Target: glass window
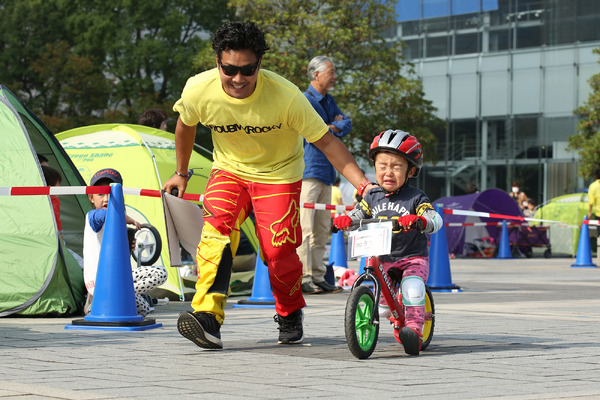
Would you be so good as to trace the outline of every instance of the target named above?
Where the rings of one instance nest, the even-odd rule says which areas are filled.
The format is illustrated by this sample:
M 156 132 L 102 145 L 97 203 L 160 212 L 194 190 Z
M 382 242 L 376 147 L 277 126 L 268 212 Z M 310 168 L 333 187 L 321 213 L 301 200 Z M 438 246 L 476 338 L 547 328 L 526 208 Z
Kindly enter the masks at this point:
M 408 60 L 419 59 L 423 57 L 422 52 L 422 39 L 417 39 L 415 40 L 408 40 L 404 42 L 405 46 L 403 48 L 403 53 L 404 57 Z
M 500 30 L 494 30 L 489 32 L 489 52 L 501 51 L 505 51 L 512 48 L 512 41 L 511 30 L 507 29 Z
M 449 151 L 451 159 L 456 160 L 461 160 L 467 157 L 475 157 L 479 156 L 479 150 L 477 128 L 477 124 L 476 120 L 465 120 L 461 121 L 456 121 L 451 123 L 450 130 L 450 142 L 449 140 L 450 147 Z
M 426 42 L 426 57 L 436 57 L 445 56 L 449 55 L 449 46 L 450 36 L 442 36 L 440 37 L 427 37 Z
M 480 27 L 481 22 L 478 14 L 470 14 L 465 16 L 466 15 L 454 16 L 451 20 L 453 28 L 457 30 L 466 29 L 471 29 Z
M 600 2 L 597 0 L 577 0 L 577 14 L 580 16 L 584 16 L 593 14 L 600 15 Z
M 441 18 L 435 18 L 422 20 L 423 25 L 422 26 L 424 31 L 429 32 L 444 32 L 449 30 L 449 24 L 450 18 L 446 17 Z
M 517 31 L 516 48 L 538 47 L 542 45 L 541 25 L 536 26 L 522 27 L 517 27 Z
M 468 34 L 457 34 L 455 37 L 455 54 L 459 55 L 460 54 L 479 53 L 481 50 L 481 33 L 470 33 Z
M 579 17 L 577 23 L 577 40 L 583 42 L 589 41 L 600 40 L 600 15 L 593 16 Z
M 557 141 L 566 141 L 568 136 L 576 134 L 576 127 L 577 117 L 573 116 L 566 117 L 548 118 L 544 120 L 545 132 L 542 144 L 548 146 Z
M 549 45 L 553 45 L 569 43 L 574 43 L 576 34 L 575 19 L 573 18 L 568 18 L 566 19 L 560 19 L 550 22 L 545 25 L 546 38 L 545 42 Z
M 514 150 L 517 158 L 537 158 L 538 138 L 538 117 L 523 117 L 515 119 L 514 139 Z
M 487 147 L 488 155 L 488 159 L 501 159 L 507 157 L 507 146 L 506 135 L 505 120 L 491 120 L 487 122 L 488 124 L 488 143 Z
M 398 25 L 394 24 L 392 24 L 385 29 L 381 31 L 382 36 L 385 38 L 394 38 L 398 35 L 397 34 Z
M 411 21 L 409 22 L 403 22 L 401 26 L 402 37 L 403 36 L 408 36 L 415 35 L 419 34 L 421 30 L 420 27 L 420 21 Z

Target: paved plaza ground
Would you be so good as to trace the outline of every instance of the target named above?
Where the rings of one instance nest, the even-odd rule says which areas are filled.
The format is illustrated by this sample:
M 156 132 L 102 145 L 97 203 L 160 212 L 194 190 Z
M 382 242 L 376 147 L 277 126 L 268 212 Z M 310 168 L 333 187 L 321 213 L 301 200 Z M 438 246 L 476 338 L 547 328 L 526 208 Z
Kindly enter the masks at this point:
M 434 293 L 436 309 L 435 333 L 429 348 L 417 357 L 407 356 L 395 340 L 390 326 L 382 324 L 377 349 L 368 360 L 356 360 L 345 343 L 343 320 L 348 292 L 305 296 L 305 344 L 293 346 L 277 345 L 277 332 L 273 309 L 232 308 L 232 304 L 245 297 L 230 297 L 222 332 L 224 351 L 205 351 L 178 335 L 176 328 L 177 315 L 184 310 L 191 310 L 189 302 L 171 302 L 150 315 L 164 327 L 142 332 L 120 332 L 64 330 L 73 318 L 0 318 L 0 399 L 192 399 L 196 398 L 243 399 L 355 399 L 373 398 L 474 399 L 600 399 L 600 268 L 569 268 L 576 260 L 569 258 L 529 259 L 451 259 L 452 282 L 464 290 L 459 293 Z

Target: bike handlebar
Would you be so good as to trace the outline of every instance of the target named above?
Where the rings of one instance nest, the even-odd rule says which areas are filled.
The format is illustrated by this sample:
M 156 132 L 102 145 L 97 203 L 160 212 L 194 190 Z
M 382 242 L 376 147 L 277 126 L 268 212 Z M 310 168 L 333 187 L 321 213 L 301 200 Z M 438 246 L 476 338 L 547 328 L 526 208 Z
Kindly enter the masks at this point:
M 363 225 L 377 223 L 392 221 L 393 225 L 392 229 L 395 231 L 402 230 L 402 227 L 397 219 L 384 219 L 374 218 L 372 219 L 363 219 L 352 222 L 350 226 L 350 230 L 354 230 L 358 228 Z M 422 220 L 418 219 L 411 226 L 409 230 L 416 230 L 420 232 L 424 230 Z M 332 226 L 333 233 L 336 233 L 340 230 L 336 227 Z

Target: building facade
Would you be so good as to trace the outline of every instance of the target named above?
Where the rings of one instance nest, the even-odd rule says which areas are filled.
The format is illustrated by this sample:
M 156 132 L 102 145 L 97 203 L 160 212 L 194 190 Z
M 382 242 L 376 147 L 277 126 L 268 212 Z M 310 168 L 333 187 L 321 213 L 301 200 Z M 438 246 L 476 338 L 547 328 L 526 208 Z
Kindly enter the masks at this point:
M 585 102 L 591 90 L 588 79 L 599 72 L 598 56 L 591 51 L 600 46 L 600 0 L 399 0 L 397 7 L 399 21 L 396 32 L 390 32 L 390 39 L 401 40 L 406 44 L 404 55 L 415 65 L 417 75 L 423 83 L 425 95 L 438 109 L 437 115 L 448 123 L 446 131 L 438 134 L 437 164 L 426 162 L 418 184 L 433 198 L 465 194 L 467 183 L 474 183 L 481 190 L 494 187 L 509 191 L 512 181 L 520 181 L 522 188 L 538 205 L 556 196 L 581 190 L 587 185 L 578 174 L 577 154 L 566 150 L 568 137 L 577 133 L 574 110 Z

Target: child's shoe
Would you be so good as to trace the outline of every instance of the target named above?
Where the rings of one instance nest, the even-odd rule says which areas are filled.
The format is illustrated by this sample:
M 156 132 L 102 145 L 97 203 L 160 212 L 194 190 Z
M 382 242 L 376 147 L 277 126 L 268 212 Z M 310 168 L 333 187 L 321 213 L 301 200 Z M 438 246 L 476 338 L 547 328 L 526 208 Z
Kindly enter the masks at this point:
M 410 327 L 406 326 L 402 328 L 398 335 L 401 342 L 404 347 L 406 353 L 410 355 L 418 355 L 421 349 L 422 341 L 422 334 L 416 330 Z

